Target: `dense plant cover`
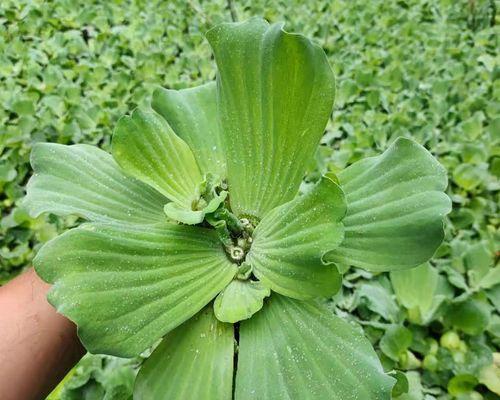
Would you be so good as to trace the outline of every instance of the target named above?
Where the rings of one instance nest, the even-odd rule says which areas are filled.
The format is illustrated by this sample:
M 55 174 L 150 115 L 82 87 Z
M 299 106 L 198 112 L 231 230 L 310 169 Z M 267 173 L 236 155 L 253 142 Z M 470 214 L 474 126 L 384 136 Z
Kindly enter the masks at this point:
M 365 331 L 380 352 L 385 369 L 415 370 L 409 373 L 410 393 L 399 397 L 406 398 L 469 396 L 474 387 L 488 398 L 488 388 L 495 390 L 490 367 L 498 328 L 495 297 L 497 282 L 488 272 L 494 264 L 493 249 L 497 185 L 495 176 L 496 116 L 494 90 L 497 79 L 493 39 L 496 28 L 489 28 L 491 12 L 487 2 L 477 2 L 476 10 L 445 3 L 372 4 L 336 3 L 330 7 L 294 5 L 263 9 L 254 1 L 248 13 L 265 13 L 270 20 L 285 19 L 278 14 L 285 13 L 291 27 L 317 37 L 329 55 L 337 60 L 338 92 L 333 126 L 328 126 L 318 160 L 318 171 L 335 171 L 363 156 L 375 154 L 373 148 L 384 149 L 392 135 L 411 135 L 434 150 L 452 173 L 452 191 L 456 209 L 448 226 L 450 240 L 441 248 L 433 265 L 410 271 L 432 287 L 439 281 L 441 303 L 433 308 L 404 293 L 416 285 L 399 286 L 393 273 L 388 282 L 385 274 L 365 274 L 353 269 L 345 275 L 343 291 L 335 297 L 334 312 L 348 311 L 365 326 Z M 2 91 L 7 130 L 3 138 L 3 158 L 8 174 L 3 205 L 7 213 L 14 200 L 23 196 L 19 186 L 26 174 L 26 157 L 32 140 L 56 140 L 61 142 L 98 141 L 106 147 L 107 134 L 119 114 L 142 100 L 154 81 L 185 88 L 187 80 L 196 83 L 213 78 L 207 47 L 200 40 L 198 21 L 210 24 L 229 18 L 224 3 L 215 2 L 201 14 L 192 2 L 185 13 L 180 12 L 185 3 L 148 11 L 135 12 L 140 5 L 127 9 L 114 5 L 90 6 L 84 13 L 61 1 L 41 8 L 36 4 L 8 6 L 4 15 L 5 58 L 3 64 L 4 84 L 11 89 Z M 63 391 L 63 397 L 80 398 L 83 392 L 96 398 L 119 396 L 118 392 L 130 390 L 130 379 L 138 362 L 126 362 L 118 374 L 108 374 L 102 365 L 112 365 L 115 372 L 118 359 L 86 357 Z M 43 241 L 54 235 L 54 218 L 32 220 L 18 207 L 2 219 L 3 241 L 1 264 L 7 270 L 28 260 L 33 236 Z M 35 32 L 52 32 L 62 30 L 54 37 L 75 45 L 61 45 L 57 54 L 45 46 L 51 43 Z M 50 70 L 58 73 L 57 84 L 51 85 L 46 73 L 37 76 L 36 71 L 48 63 L 43 54 L 50 54 Z M 166 28 L 162 15 L 170 15 L 167 35 L 177 35 L 178 40 L 157 40 Z M 78 106 L 65 94 L 76 84 L 83 89 L 83 97 L 77 92 Z M 464 315 L 463 310 L 472 310 L 470 319 L 444 318 L 451 304 L 452 315 Z M 58 113 L 45 105 L 62 98 Z M 95 122 L 80 117 L 79 106 L 85 104 L 84 110 Z M 171 54 L 165 50 L 165 43 L 176 43 Z M 308 179 L 315 179 L 315 166 L 310 165 Z M 402 339 L 395 350 L 390 348 L 394 338 Z M 109 100 L 126 98 L 132 93 L 128 104 Z M 134 76 L 118 80 L 120 74 L 129 74 L 134 70 Z M 179 34 L 186 26 L 194 35 Z M 415 317 L 417 309 L 426 314 L 425 318 Z M 24 113 L 18 102 L 31 107 Z M 175 57 L 179 49 L 188 57 Z M 111 35 L 109 26 L 120 25 Z M 26 62 L 15 64 L 21 55 Z M 179 19 L 179 15 L 188 15 L 186 21 Z M 404 323 L 408 330 L 395 326 Z M 59 221 L 71 224 L 71 218 Z M 30 135 L 36 125 L 37 135 Z

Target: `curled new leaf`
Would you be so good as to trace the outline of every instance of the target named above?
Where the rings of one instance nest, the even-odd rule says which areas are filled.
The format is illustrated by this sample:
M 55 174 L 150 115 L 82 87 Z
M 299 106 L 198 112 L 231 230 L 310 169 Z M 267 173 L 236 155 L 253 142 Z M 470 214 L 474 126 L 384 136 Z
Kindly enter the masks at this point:
M 261 283 L 257 281 L 247 280 L 243 281 L 235 278 L 217 297 L 214 303 L 214 311 L 218 320 L 225 322 L 233 323 L 250 318 L 254 314 L 262 308 L 264 299 L 270 295 L 270 290 Z

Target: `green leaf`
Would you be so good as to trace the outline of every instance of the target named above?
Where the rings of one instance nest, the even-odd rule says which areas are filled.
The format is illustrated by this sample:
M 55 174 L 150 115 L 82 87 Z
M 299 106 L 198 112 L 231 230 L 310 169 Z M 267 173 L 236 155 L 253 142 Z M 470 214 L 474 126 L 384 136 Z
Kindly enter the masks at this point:
M 58 215 L 76 215 L 92 221 L 121 221 L 147 224 L 160 222 L 165 219 L 163 207 L 167 199 L 157 192 L 141 182 L 125 176 L 113 159 L 111 155 L 95 147 L 83 144 L 68 146 L 51 143 L 39 143 L 32 148 L 31 159 L 34 173 L 27 186 L 27 194 L 23 204 L 34 218 L 46 211 Z
M 485 164 L 478 165 L 468 164 L 460 164 L 454 169 L 453 174 L 453 179 L 457 185 L 466 190 L 471 191 L 485 182 L 487 178 L 487 165 Z
M 409 382 L 407 377 L 403 372 L 399 371 L 393 371 L 389 373 L 390 376 L 395 378 L 396 382 L 393 388 L 392 393 L 392 397 L 395 398 L 403 394 L 408 393 L 409 389 Z
M 323 262 L 323 254 L 340 244 L 343 238 L 343 228 L 341 220 L 345 213 L 345 200 L 341 189 L 329 178 L 324 177 L 310 192 L 278 207 L 267 213 L 254 230 L 252 246 L 246 260 L 253 266 L 253 273 L 267 286 L 278 293 L 298 299 L 303 299 L 322 296 L 330 296 L 337 292 L 341 284 L 341 277 L 335 265 L 328 265 Z
M 485 385 L 491 391 L 495 393 L 500 396 L 500 353 L 493 353 L 493 358 L 494 362 L 490 365 L 482 368 L 479 374 L 479 382 Z
M 35 114 L 35 104 L 30 100 L 19 100 L 15 102 L 14 102 L 11 107 L 12 111 L 21 116 L 26 115 L 31 115 Z
M 77 324 L 79 336 L 88 350 L 94 353 L 103 353 L 125 357 L 136 356 L 165 334 L 195 314 L 221 291 L 231 280 L 237 271 L 235 265 L 229 262 L 214 231 L 202 228 L 164 223 L 154 226 L 103 224 L 86 224 L 67 232 L 46 244 L 40 251 L 34 261 L 37 273 L 46 281 L 54 285 L 48 296 L 49 301 L 61 312 Z
M 249 280 L 243 281 L 235 278 L 217 297 L 214 303 L 214 311 L 217 319 L 223 322 L 235 323 L 249 318 L 261 309 L 263 305 L 264 298 L 270 296 L 270 289 L 264 286 L 261 282 Z
M 380 399 L 389 400 L 394 380 L 385 374 L 379 361 L 369 342 L 359 329 L 338 317 L 325 307 L 315 303 L 298 301 L 273 294 L 261 311 L 248 320 L 241 323 L 235 398 L 239 400 L 254 399 L 333 399 L 352 400 L 367 399 L 376 400 Z
M 221 323 L 215 318 L 211 307 L 207 307 L 197 315 L 168 334 L 143 365 L 138 375 L 134 392 L 134 400 L 165 400 L 186 399 L 209 400 L 232 400 L 233 363 L 234 349 L 233 328 L 231 324 Z
M 392 325 L 385 331 L 384 335 L 380 341 L 379 345 L 381 350 L 390 358 L 395 361 L 398 361 L 400 355 L 406 352 L 410 346 L 412 342 L 412 335 L 411 331 L 403 326 L 397 325 Z
M 393 297 L 393 294 L 389 287 L 387 287 L 379 282 L 373 281 L 364 283 L 357 289 L 357 295 L 364 300 L 364 304 L 366 304 L 367 308 L 383 317 L 385 319 L 389 321 L 394 322 L 398 320 L 399 309 Z
M 9 182 L 13 181 L 16 177 L 17 176 L 17 172 L 15 168 L 10 164 L 6 163 L 0 163 L 0 184 L 2 183 Z
M 342 189 L 345 193 L 348 206 L 347 214 L 343 221 L 345 228 L 345 239 L 341 246 L 326 256 L 327 260 L 356 266 L 372 271 L 382 271 L 409 268 L 423 263 L 431 258 L 443 239 L 443 218 L 450 211 L 451 205 L 450 199 L 443 192 L 447 185 L 447 177 L 445 169 L 421 146 L 409 139 L 399 138 L 381 156 L 365 159 L 354 164 L 338 174 Z
M 448 384 L 447 388 L 449 393 L 453 396 L 457 396 L 461 394 L 469 394 L 474 388 L 479 383 L 477 377 L 469 374 L 464 374 L 460 375 L 457 375 L 451 378 Z
M 253 18 L 245 22 L 221 24 L 210 30 L 206 36 L 213 49 L 218 69 L 218 101 L 224 145 L 228 169 L 228 180 L 232 209 L 239 216 L 248 214 L 260 218 L 269 210 L 292 199 L 296 194 L 305 172 L 306 166 L 313 157 L 332 109 L 334 96 L 334 76 L 322 49 L 301 35 L 288 33 L 282 30 L 282 24 L 270 25 L 261 18 Z
M 483 277 L 479 283 L 479 287 L 485 289 L 489 289 L 494 287 L 495 286 L 500 284 L 500 265 L 490 269 L 487 274 Z
M 113 156 L 120 166 L 129 174 L 153 187 L 169 199 L 187 210 L 191 210 L 200 197 L 200 186 L 203 180 L 192 152 L 186 143 L 174 133 L 168 124 L 158 114 L 137 109 L 129 116 L 124 116 L 118 122 L 112 138 L 112 150 Z
M 483 332 L 488 326 L 490 319 L 490 311 L 488 306 L 483 302 L 473 299 L 468 299 L 466 300 L 452 304 L 447 310 L 444 316 L 445 323 L 450 325 L 470 335 L 477 335 Z
M 494 266 L 494 252 L 487 243 L 483 241 L 470 246 L 464 255 L 464 263 L 467 270 L 470 286 L 476 289 L 489 289 L 499 284 L 500 284 L 500 265 Z
M 193 225 L 201 223 L 204 219 L 206 214 L 212 213 L 216 211 L 219 206 L 223 203 L 227 196 L 227 191 L 223 191 L 218 195 L 216 195 L 211 199 L 207 205 L 200 210 L 191 210 L 184 208 L 176 203 L 172 202 L 165 204 L 164 209 L 165 214 L 174 221 L 178 221 L 186 224 Z
M 205 173 L 209 172 L 222 178 L 226 176 L 225 161 L 217 117 L 216 100 L 216 85 L 214 81 L 210 83 L 189 89 L 177 90 L 158 89 L 153 93 L 152 108 L 165 118 L 176 134 L 187 143 L 194 154 L 201 170 Z
M 470 286 L 474 288 L 481 288 L 482 284 L 494 286 L 496 283 L 500 283 L 500 281 L 495 283 L 488 280 L 490 279 L 484 279 L 491 269 L 494 263 L 493 253 L 490 249 L 487 242 L 482 242 L 471 244 L 464 255 L 464 264 L 467 269 L 467 273 Z
M 425 263 L 417 267 L 407 270 L 390 272 L 390 277 L 398 302 L 406 308 L 409 312 L 412 322 L 421 324 L 426 323 L 432 316 L 432 314 L 445 298 L 443 294 L 438 294 L 439 272 L 428 263 Z
M 46 400 L 79 400 L 83 399 L 88 400 L 129 400 L 132 398 L 134 381 L 136 376 L 136 368 L 137 360 L 120 358 L 103 355 L 95 355 L 87 353 L 49 396 Z
M 409 387 L 407 393 L 404 393 L 395 398 L 398 400 L 424 400 L 423 388 L 420 377 L 419 373 L 414 371 L 410 371 L 405 374 L 407 375 Z
M 500 285 L 497 285 L 492 288 L 491 289 L 486 291 L 486 294 L 491 303 L 498 309 L 500 309 Z

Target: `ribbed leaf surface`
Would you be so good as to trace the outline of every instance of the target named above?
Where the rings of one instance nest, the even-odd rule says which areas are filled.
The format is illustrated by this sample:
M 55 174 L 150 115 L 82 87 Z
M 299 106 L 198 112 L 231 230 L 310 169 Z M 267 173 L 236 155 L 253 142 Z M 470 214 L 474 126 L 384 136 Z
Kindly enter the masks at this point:
M 152 106 L 154 110 L 164 117 L 175 133 L 189 145 L 195 156 L 202 173 L 210 172 L 218 177 L 225 177 L 225 159 L 220 137 L 216 106 L 216 85 L 214 81 L 207 84 L 192 88 L 180 90 L 169 90 L 161 88 L 156 90 L 153 95 Z
M 432 267 L 429 263 L 425 264 L 407 271 L 391 271 L 390 276 L 391 282 L 398 300 L 402 305 L 408 309 L 418 308 L 425 313 L 432 305 L 435 292 L 437 288 L 439 275 L 437 270 Z
M 217 295 L 233 278 L 236 268 L 227 258 L 214 232 L 202 228 L 168 224 L 153 226 L 133 226 L 102 224 L 86 224 L 67 232 L 46 244 L 40 251 L 34 261 L 36 271 L 44 280 L 54 285 L 48 297 L 57 310 L 78 324 L 80 338 L 89 351 L 126 357 L 138 355 L 166 333 L 191 317 Z
M 168 334 L 143 365 L 138 375 L 134 392 L 134 400 L 185 400 L 189 399 L 204 400 L 232 400 L 234 342 L 232 325 L 220 322 L 215 318 L 211 307 L 207 307 L 197 315 Z
M 409 139 L 399 137 L 389 149 L 380 156 L 359 161 L 338 174 L 341 186 L 346 195 L 348 210 L 343 222 L 345 227 L 345 239 L 342 245 L 327 255 L 326 259 L 363 268 L 373 271 L 382 271 L 414 267 L 430 259 L 443 239 L 443 218 L 451 210 L 451 201 L 444 192 L 447 185 L 447 175 L 445 170 L 426 149 Z
M 425 263 L 415 268 L 404 270 L 390 272 L 390 279 L 398 302 L 408 310 L 410 320 L 414 323 L 425 324 L 429 322 L 440 305 L 447 297 L 448 285 L 443 283 L 444 277 L 440 276 L 437 270 L 428 263 Z
M 120 166 L 129 174 L 153 187 L 172 201 L 190 210 L 193 204 L 199 197 L 199 187 L 203 180 L 192 152 L 186 143 L 175 134 L 163 118 L 157 114 L 153 112 L 136 109 L 131 116 L 124 116 L 118 122 L 112 138 L 112 150 L 113 156 Z
M 253 266 L 253 273 L 266 285 L 278 293 L 300 299 L 323 296 L 331 296 L 340 288 L 341 278 L 335 266 L 323 264 L 323 255 L 340 244 L 343 239 L 343 227 L 341 221 L 346 211 L 345 199 L 341 189 L 333 181 L 325 177 L 308 193 L 278 207 L 266 214 L 253 233 L 253 243 L 246 260 Z
M 50 143 L 34 145 L 31 155 L 31 163 L 35 173 L 27 185 L 27 195 L 23 203 L 32 216 L 37 216 L 44 212 L 48 212 L 63 216 L 68 215 L 76 215 L 92 221 L 122 221 L 136 223 L 157 223 L 165 219 L 163 207 L 168 200 L 162 195 L 141 182 L 126 176 L 120 169 L 110 154 L 93 146 L 81 144 L 68 146 Z
M 241 323 L 236 384 L 235 400 L 272 399 L 289 400 L 316 400 L 320 399 L 337 400 L 390 400 L 393 379 L 384 374 L 382 367 L 370 343 L 363 335 L 362 331 L 336 316 L 328 309 L 315 303 L 303 302 L 273 294 L 261 310 L 250 319 Z
M 308 163 L 311 159 L 322 135 L 332 109 L 334 94 L 334 77 L 323 50 L 301 35 L 284 32 L 280 24 L 269 26 L 267 22 L 257 17 L 242 23 L 229 23 L 218 25 L 207 33 L 207 38 L 213 49 L 218 69 L 218 101 L 223 139 L 227 161 L 229 186 L 233 211 L 238 215 L 247 214 L 262 217 L 265 212 L 293 198 L 296 194 Z

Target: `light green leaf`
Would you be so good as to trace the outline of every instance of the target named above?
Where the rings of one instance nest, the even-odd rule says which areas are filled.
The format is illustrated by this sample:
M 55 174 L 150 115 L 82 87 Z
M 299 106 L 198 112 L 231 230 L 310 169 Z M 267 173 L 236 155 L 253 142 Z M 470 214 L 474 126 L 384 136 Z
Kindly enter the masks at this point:
M 447 387 L 449 394 L 453 396 L 465 395 L 469 395 L 473 390 L 475 386 L 479 383 L 477 377 L 470 374 L 459 374 L 452 377 L 449 381 Z
M 425 148 L 406 138 L 399 138 L 381 156 L 365 159 L 354 164 L 338 174 L 339 179 L 347 200 L 348 210 L 343 222 L 345 226 L 345 239 L 341 246 L 326 256 L 327 260 L 356 266 L 372 271 L 382 271 L 409 268 L 423 263 L 430 259 L 444 238 L 443 218 L 451 209 L 450 199 L 443 192 L 447 185 L 446 171 Z
M 215 195 L 209 202 L 205 207 L 200 210 L 191 210 L 184 208 L 176 203 L 172 202 L 165 204 L 164 209 L 165 214 L 170 218 L 175 221 L 181 222 L 186 224 L 193 225 L 201 223 L 204 219 L 206 214 L 212 213 L 223 203 L 227 196 L 227 191 L 222 191 L 219 195 Z
M 500 284 L 500 265 L 490 269 L 487 274 L 483 277 L 479 283 L 479 287 L 485 289 L 489 289 L 495 286 Z
M 186 143 L 174 133 L 165 120 L 156 113 L 137 109 L 129 116 L 124 116 L 118 122 L 112 138 L 112 150 L 113 156 L 120 166 L 129 174 L 153 187 L 172 201 L 184 208 L 189 210 L 194 209 L 200 195 L 200 186 L 203 180 L 192 152 Z
M 486 291 L 486 294 L 491 303 L 497 308 L 495 309 L 500 309 L 500 285 L 497 285 Z
M 500 284 L 500 265 L 494 266 L 494 252 L 485 241 L 471 245 L 464 255 L 464 263 L 466 268 L 470 286 L 476 289 L 489 289 L 499 284 Z
M 235 396 L 236 400 L 259 399 L 307 400 L 326 399 L 357 400 L 361 399 L 380 400 L 389 400 L 394 380 L 385 374 L 379 361 L 369 342 L 363 335 L 361 330 L 336 316 L 326 307 L 315 303 L 298 301 L 273 294 L 261 311 L 248 320 L 241 323 L 240 328 L 239 354 Z
M 164 223 L 156 226 L 130 226 L 111 224 L 87 224 L 71 230 L 46 244 L 33 261 L 37 272 L 45 281 L 55 284 L 48 296 L 49 301 L 61 312 L 77 324 L 80 338 L 89 351 L 125 357 L 136 356 L 165 334 L 195 314 L 221 291 L 232 279 L 236 272 L 235 264 L 229 262 L 214 231 L 202 228 Z
M 417 267 L 408 270 L 396 271 L 390 271 L 390 277 L 398 302 L 408 310 L 410 318 L 413 323 L 423 324 L 427 323 L 436 309 L 442 302 L 446 296 L 437 293 L 438 289 L 439 277 L 438 271 L 427 262 Z
M 31 161 L 34 173 L 27 186 L 27 195 L 23 203 L 33 217 L 48 212 L 58 215 L 76 215 L 92 221 L 122 221 L 134 223 L 158 223 L 165 219 L 163 207 L 167 199 L 162 195 L 141 182 L 124 175 L 110 154 L 96 147 L 82 144 L 69 146 L 51 143 L 39 143 L 32 148 Z
M 380 348 L 387 356 L 395 361 L 398 361 L 400 355 L 405 353 L 408 349 L 412 342 L 412 332 L 408 329 L 403 326 L 397 325 L 391 325 L 385 332 L 379 343 Z
M 270 295 L 270 289 L 264 286 L 261 282 L 249 280 L 243 281 L 235 278 L 217 297 L 214 303 L 214 311 L 217 319 L 223 322 L 235 323 L 242 320 L 248 319 L 262 308 L 264 298 Z
M 15 168 L 9 163 L 6 163 L 0 162 L 0 184 L 13 181 L 16 177 L 17 176 L 17 172 Z
M 360 285 L 356 293 L 361 298 L 368 309 L 378 314 L 388 321 L 395 322 L 398 320 L 399 312 L 398 306 L 393 298 L 393 294 L 388 285 L 383 285 L 382 282 L 376 281 L 370 281 Z
M 341 221 L 345 213 L 345 200 L 341 189 L 329 178 L 324 177 L 310 192 L 276 208 L 266 214 L 253 233 L 253 243 L 246 260 L 253 266 L 253 273 L 267 286 L 278 293 L 295 298 L 302 299 L 323 296 L 330 296 L 337 292 L 341 284 L 341 277 L 335 265 L 326 265 L 323 261 L 323 255 L 340 244 L 343 239 L 343 227 Z
M 420 377 L 419 373 L 415 371 L 407 371 L 406 375 L 408 379 L 409 386 L 408 393 L 404 393 L 394 399 L 401 400 L 424 400 L 423 388 Z
M 391 271 L 390 276 L 391 282 L 398 300 L 402 305 L 408 309 L 413 309 L 415 306 L 424 311 L 428 310 L 431 306 L 434 293 L 437 287 L 439 273 L 428 262 L 412 269 L 403 271 Z
M 232 209 L 239 216 L 246 214 L 261 217 L 269 210 L 292 199 L 296 194 L 305 172 L 306 166 L 313 156 L 332 110 L 334 95 L 334 76 L 322 49 L 301 35 L 288 33 L 282 30 L 282 24 L 270 25 L 261 18 L 253 18 L 245 22 L 220 24 L 207 33 L 207 38 L 213 49 L 218 69 L 218 103 L 228 171 L 228 180 Z
M 232 400 L 234 342 L 232 325 L 220 322 L 215 318 L 211 307 L 207 307 L 197 315 L 168 334 L 143 365 L 137 377 L 134 393 L 134 400 L 174 400 L 179 399 L 214 400 Z
M 474 288 L 482 288 L 483 283 L 487 287 L 491 287 L 500 282 L 500 281 L 495 282 L 485 278 L 487 274 L 491 273 L 491 269 L 494 263 L 493 251 L 489 247 L 487 242 L 484 241 L 472 244 L 467 250 L 464 255 L 464 264 L 467 269 L 467 273 L 470 286 Z
M 226 174 L 225 167 L 225 159 L 219 131 L 219 125 L 217 117 L 216 86 L 215 81 L 200 86 L 182 90 L 176 90 L 158 89 L 153 93 L 152 108 L 165 118 L 176 134 L 186 142 L 194 154 L 202 172 L 206 173 L 210 172 L 215 175 L 223 178 Z
M 500 396 L 500 353 L 493 353 L 493 363 L 490 365 L 482 368 L 479 374 L 479 382 L 487 386 L 489 390 L 495 393 Z

